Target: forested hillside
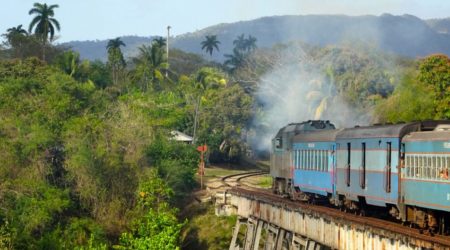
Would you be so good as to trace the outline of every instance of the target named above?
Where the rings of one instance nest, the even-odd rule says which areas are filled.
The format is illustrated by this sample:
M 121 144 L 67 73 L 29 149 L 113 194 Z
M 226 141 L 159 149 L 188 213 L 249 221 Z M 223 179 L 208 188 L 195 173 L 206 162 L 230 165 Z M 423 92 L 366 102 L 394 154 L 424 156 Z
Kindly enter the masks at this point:
M 428 119 L 450 119 L 450 59 L 445 54 L 435 54 L 416 59 L 386 52 L 370 43 L 348 41 L 339 45 L 318 46 L 300 41 L 280 43 L 267 49 L 260 38 L 248 33 L 231 38 L 232 50 L 226 54 L 224 63 L 211 63 L 198 55 L 179 50 L 172 50 L 169 59 L 166 54 L 164 38 L 155 38 L 139 47 L 133 57 L 126 58 L 122 50 L 130 45 L 120 38 L 110 39 L 102 48 L 108 56 L 106 62 L 82 60 L 78 52 L 54 45 L 53 32 L 37 29 L 27 32 L 19 25 L 4 32 L 6 43 L 0 49 L 0 189 L 0 249 L 181 249 L 180 235 L 188 221 L 178 212 L 184 208 L 191 192 L 198 188 L 196 175 L 199 158 L 196 145 L 208 144 L 207 162 L 239 164 L 246 157 L 263 157 L 267 151 L 267 143 L 277 129 L 287 123 L 313 119 L 328 119 L 340 127 L 379 122 L 392 122 Z M 198 42 L 197 46 L 213 56 L 227 42 L 212 34 Z M 193 145 L 175 142 L 170 134 L 174 129 L 193 136 Z M 59 7 L 35 4 L 37 16 L 44 21 Z M 429 53 L 425 50 L 416 53 Z
M 293 41 L 302 41 L 312 45 L 324 46 L 344 44 L 350 42 L 361 42 L 368 43 L 384 52 L 389 52 L 414 58 L 425 56 L 432 53 L 442 53 L 450 55 L 450 35 L 448 31 L 448 19 L 423 20 L 411 15 L 396 16 L 388 14 L 377 16 L 314 15 L 298 16 L 278 16 L 266 17 L 248 21 L 215 25 L 198 31 L 177 36 L 172 39 L 171 46 L 189 52 L 202 54 L 200 43 L 208 35 L 216 35 L 221 42 L 220 51 L 213 53 L 211 57 L 203 52 L 205 58 L 224 61 L 224 54 L 231 54 L 233 47 L 233 39 L 242 34 L 250 34 L 258 39 L 258 46 L 269 48 L 279 43 L 287 43 Z M 79 41 L 63 44 L 71 47 L 80 53 L 81 57 L 91 60 L 98 59 L 106 62 L 106 54 L 103 49 L 107 41 Z M 124 51 L 125 56 L 135 56 L 136 48 L 143 43 L 152 40 L 149 38 L 126 36 L 122 39 L 128 43 Z

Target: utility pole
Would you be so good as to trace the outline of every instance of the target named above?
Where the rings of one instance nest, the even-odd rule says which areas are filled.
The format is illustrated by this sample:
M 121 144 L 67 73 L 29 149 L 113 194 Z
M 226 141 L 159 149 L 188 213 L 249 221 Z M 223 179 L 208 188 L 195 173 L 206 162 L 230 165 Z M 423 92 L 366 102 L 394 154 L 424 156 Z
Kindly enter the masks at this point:
M 171 26 L 169 26 L 171 25 L 167 26 L 167 31 L 166 48 L 167 62 L 167 66 L 165 76 L 168 77 L 169 63 L 169 42 L 170 32 Z

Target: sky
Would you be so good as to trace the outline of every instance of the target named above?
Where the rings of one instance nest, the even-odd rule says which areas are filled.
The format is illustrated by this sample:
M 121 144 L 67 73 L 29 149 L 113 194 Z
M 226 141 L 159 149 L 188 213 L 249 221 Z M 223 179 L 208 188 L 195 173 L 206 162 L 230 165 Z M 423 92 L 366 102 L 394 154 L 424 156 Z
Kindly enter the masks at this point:
M 57 42 L 64 42 L 76 40 L 96 40 L 109 39 L 125 35 L 137 35 L 141 36 L 166 35 L 167 31 L 167 26 L 171 26 L 170 34 L 174 36 L 189 32 L 193 32 L 216 24 L 250 20 L 265 16 L 286 15 L 328 14 L 361 15 L 379 15 L 386 13 L 397 15 L 409 14 L 417 16 L 423 19 L 450 17 L 450 0 L 444 0 L 225 0 L 85 0 L 50 0 L 42 3 L 58 4 L 59 8 L 55 9 L 55 18 L 61 23 L 61 30 Z M 0 0 L 1 5 L 0 14 L 0 34 L 5 33 L 7 29 L 22 24 L 27 29 L 32 17 L 28 13 L 36 0 Z

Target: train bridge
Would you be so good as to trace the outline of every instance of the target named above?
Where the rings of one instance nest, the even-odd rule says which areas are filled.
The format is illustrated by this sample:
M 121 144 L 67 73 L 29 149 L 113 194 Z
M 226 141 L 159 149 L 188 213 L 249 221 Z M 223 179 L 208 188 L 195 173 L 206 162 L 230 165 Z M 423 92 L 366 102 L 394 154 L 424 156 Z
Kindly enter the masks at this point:
M 246 250 L 257 249 L 342 249 L 450 249 L 450 236 L 443 236 L 424 234 L 418 230 L 401 225 L 397 223 L 370 217 L 364 217 L 342 212 L 336 209 L 327 207 L 294 202 L 279 197 L 267 192 L 245 189 L 237 187 L 229 190 L 216 198 L 216 214 L 237 214 L 238 219 L 234 228 L 229 249 L 242 249 Z

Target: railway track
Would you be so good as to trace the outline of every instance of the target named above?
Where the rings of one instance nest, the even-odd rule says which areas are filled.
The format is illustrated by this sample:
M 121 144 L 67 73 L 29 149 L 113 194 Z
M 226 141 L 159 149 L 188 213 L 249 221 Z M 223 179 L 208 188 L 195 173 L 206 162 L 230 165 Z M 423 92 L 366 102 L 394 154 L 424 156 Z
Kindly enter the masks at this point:
M 252 172 L 247 172 L 229 175 L 222 177 L 221 180 L 222 184 L 226 186 L 227 187 L 232 187 L 241 186 L 241 180 L 246 178 L 259 175 L 263 175 L 269 173 L 266 171 L 250 171 Z
M 400 234 L 406 237 L 428 242 L 437 246 L 442 246 L 446 249 L 450 249 L 450 236 L 436 235 L 424 234 L 418 229 L 408 227 L 396 222 L 384 220 L 379 218 L 361 216 L 341 211 L 335 208 L 299 202 L 295 202 L 278 196 L 267 190 L 248 189 L 235 186 L 229 192 L 249 197 L 273 204 L 278 204 L 284 207 L 288 207 L 292 209 L 300 209 L 309 213 L 326 217 L 340 220 L 344 223 L 353 223 L 378 229 L 392 232 L 390 233 Z

